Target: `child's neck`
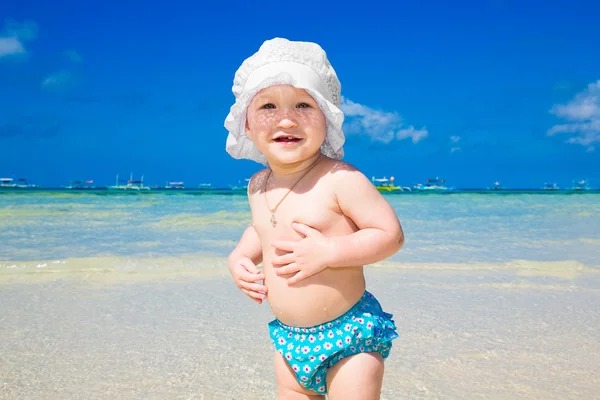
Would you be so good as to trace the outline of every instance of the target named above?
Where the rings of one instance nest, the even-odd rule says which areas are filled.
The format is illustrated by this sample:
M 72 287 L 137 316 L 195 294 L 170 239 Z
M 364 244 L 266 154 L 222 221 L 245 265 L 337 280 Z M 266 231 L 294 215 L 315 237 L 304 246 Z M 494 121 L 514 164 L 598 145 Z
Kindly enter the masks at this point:
M 271 168 L 273 177 L 282 183 L 286 181 L 295 179 L 300 175 L 307 171 L 307 169 L 314 167 L 316 163 L 320 161 L 324 156 L 319 152 L 313 156 L 309 158 L 296 163 L 286 164 L 273 163 L 269 163 L 269 167 Z

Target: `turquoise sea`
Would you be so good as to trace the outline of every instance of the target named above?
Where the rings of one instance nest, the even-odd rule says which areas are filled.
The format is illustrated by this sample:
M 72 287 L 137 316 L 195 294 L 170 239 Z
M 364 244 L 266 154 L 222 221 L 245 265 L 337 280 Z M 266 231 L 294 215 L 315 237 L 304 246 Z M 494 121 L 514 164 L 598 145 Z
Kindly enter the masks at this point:
M 204 268 L 193 259 L 199 257 L 221 259 L 230 252 L 251 218 L 245 192 L 158 191 L 147 193 L 119 193 L 104 191 L 50 191 L 0 191 L 0 269 L 39 268 L 39 264 L 21 263 L 27 261 L 46 261 L 44 268 L 54 268 L 68 259 L 103 258 L 111 267 L 132 269 L 148 267 L 148 262 L 154 262 L 154 268 L 176 268 L 158 260 L 188 255 L 189 264 L 180 260 L 178 268 Z M 425 194 L 417 193 L 390 194 L 385 196 L 397 213 L 405 231 L 406 240 L 404 248 L 389 260 L 397 263 L 478 264 L 518 262 L 525 260 L 543 262 L 572 262 L 591 268 L 600 268 L 600 193 L 489 192 L 482 193 Z

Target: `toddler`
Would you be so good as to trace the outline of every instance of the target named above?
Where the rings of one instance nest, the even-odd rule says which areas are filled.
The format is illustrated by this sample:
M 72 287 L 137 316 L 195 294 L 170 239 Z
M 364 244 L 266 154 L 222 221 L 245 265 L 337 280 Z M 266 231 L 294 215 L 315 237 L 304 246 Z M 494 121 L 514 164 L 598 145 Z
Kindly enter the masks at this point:
M 225 149 L 235 158 L 251 159 L 268 167 L 252 176 L 248 186 L 248 197 L 252 214 L 252 222 L 229 257 L 229 267 L 235 282 L 242 292 L 258 303 L 266 299 L 276 319 L 268 325 L 275 350 L 275 372 L 280 399 L 324 399 L 325 393 L 333 400 L 366 400 L 379 398 L 383 378 L 384 362 L 397 335 L 391 314 L 385 313 L 374 296 L 366 290 L 363 266 L 380 261 L 396 253 L 403 244 L 404 236 L 395 212 L 367 178 L 355 168 L 342 161 L 344 137 L 342 126 L 344 117 L 340 107 L 340 83 L 322 48 L 318 44 L 277 38 L 263 43 L 258 52 L 244 61 L 235 75 L 233 89 L 236 101 L 224 123 L 229 132 Z M 262 262 L 262 273 L 256 266 Z

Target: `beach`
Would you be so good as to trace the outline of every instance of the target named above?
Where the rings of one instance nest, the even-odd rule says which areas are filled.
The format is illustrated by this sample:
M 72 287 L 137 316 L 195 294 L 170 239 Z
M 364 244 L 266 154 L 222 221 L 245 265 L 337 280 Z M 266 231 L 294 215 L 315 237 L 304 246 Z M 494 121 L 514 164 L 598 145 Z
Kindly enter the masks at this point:
M 266 324 L 273 318 L 267 304 L 257 305 L 243 296 L 230 281 L 225 258 L 250 219 L 245 196 L 212 196 L 179 194 L 113 195 L 56 192 L 0 194 L 0 399 L 276 399 L 272 362 L 273 351 Z M 386 363 L 382 399 L 600 399 L 600 228 L 600 195 L 459 195 L 388 196 L 406 231 L 406 247 L 388 260 L 365 268 L 368 290 L 377 296 L 386 311 L 392 313 L 400 334 Z

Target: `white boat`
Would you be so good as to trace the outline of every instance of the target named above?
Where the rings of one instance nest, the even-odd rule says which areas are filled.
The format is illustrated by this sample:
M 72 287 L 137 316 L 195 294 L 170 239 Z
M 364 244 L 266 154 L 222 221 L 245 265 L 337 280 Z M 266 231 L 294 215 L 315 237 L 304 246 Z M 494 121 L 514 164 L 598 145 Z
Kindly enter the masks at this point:
M 230 189 L 234 191 L 247 191 L 248 186 L 248 182 L 251 180 L 249 178 L 245 178 L 245 183 L 243 183 L 240 181 L 239 180 L 237 185 L 229 185 Z
M 488 189 L 488 190 L 497 191 L 502 190 L 504 189 L 502 185 L 501 185 L 499 181 L 495 181 L 491 188 L 490 186 Z
M 16 188 L 16 183 L 14 183 L 14 179 L 12 178 L 0 178 L 0 187 L 7 188 Z
M 446 179 L 441 179 L 437 177 L 435 178 L 427 178 L 425 184 L 418 184 L 414 185 L 414 189 L 418 191 L 448 191 L 452 189 L 444 185 Z
M 185 189 L 184 182 L 180 181 L 169 181 L 164 188 L 165 189 Z
M 553 191 L 556 190 L 560 190 L 560 187 L 555 183 L 547 183 L 547 181 L 544 185 L 543 190 Z
M 12 188 L 25 189 L 34 188 L 37 186 L 34 184 L 29 184 L 25 178 L 19 178 L 16 183 L 13 178 L 0 178 L 0 187 L 3 188 Z
M 108 186 L 107 189 L 110 190 L 138 191 L 149 191 L 152 189 L 148 186 L 144 186 L 143 181 L 144 177 L 143 174 L 140 180 L 133 180 L 133 175 L 131 172 L 129 180 L 119 181 L 119 174 L 116 175 L 116 181 L 114 186 Z M 127 184 L 120 184 L 120 182 L 124 182 Z
M 92 180 L 70 180 L 68 185 L 63 187 L 66 189 L 73 190 L 76 190 L 95 189 L 95 186 L 93 185 L 94 181 Z
M 586 191 L 591 190 L 591 187 L 590 187 L 587 179 L 581 179 L 583 180 L 575 181 L 574 181 L 572 186 L 571 189 L 571 190 L 578 191 Z

